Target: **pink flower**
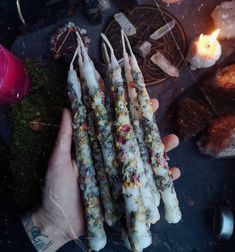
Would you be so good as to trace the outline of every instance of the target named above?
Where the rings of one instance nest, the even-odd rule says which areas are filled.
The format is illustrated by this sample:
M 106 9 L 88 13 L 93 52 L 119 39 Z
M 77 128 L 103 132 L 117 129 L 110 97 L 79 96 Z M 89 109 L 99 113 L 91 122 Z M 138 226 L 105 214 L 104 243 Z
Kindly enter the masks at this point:
M 166 162 L 164 158 L 163 157 L 158 159 L 157 158 L 157 163 L 161 165 L 164 165 L 165 163 Z
M 121 162 L 124 162 L 125 161 L 125 157 L 126 157 L 124 153 L 123 153 L 120 158 Z
M 123 125 L 123 131 L 125 132 L 129 132 L 130 131 L 130 127 L 127 123 L 126 125 Z
M 131 176 L 131 181 L 135 184 L 137 184 L 138 181 L 138 177 L 136 173 L 133 173 Z
M 126 139 L 123 137 L 119 137 L 118 142 L 124 145 L 125 143 L 126 145 Z
M 116 97 L 115 93 L 112 91 L 111 90 L 110 98 L 111 96 L 111 101 L 114 101 Z
M 88 129 L 88 124 L 87 123 L 83 123 L 80 128 L 80 129 L 85 131 L 86 130 Z
M 129 85 L 131 88 L 135 88 L 135 82 L 133 81 L 132 80 L 129 84 Z

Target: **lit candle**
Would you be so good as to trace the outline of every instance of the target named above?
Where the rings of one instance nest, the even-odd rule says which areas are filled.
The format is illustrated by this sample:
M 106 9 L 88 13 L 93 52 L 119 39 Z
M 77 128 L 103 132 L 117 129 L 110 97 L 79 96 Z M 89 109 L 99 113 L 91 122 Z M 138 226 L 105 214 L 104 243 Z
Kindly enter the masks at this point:
M 23 96 L 27 94 L 28 91 L 31 87 L 31 82 L 29 78 L 26 73 L 24 64 L 22 60 L 15 56 L 10 52 L 2 46 L 0 44 L 0 104 L 9 104 L 18 102 Z
M 222 53 L 222 52 L 221 46 L 217 38 L 219 34 L 220 30 L 217 30 L 210 35 L 204 35 L 202 34 L 198 37 L 193 40 L 190 46 L 190 48 L 186 60 L 191 64 L 190 66 L 191 70 L 195 70 L 199 68 L 207 68 L 212 66 L 217 62 L 220 57 Z

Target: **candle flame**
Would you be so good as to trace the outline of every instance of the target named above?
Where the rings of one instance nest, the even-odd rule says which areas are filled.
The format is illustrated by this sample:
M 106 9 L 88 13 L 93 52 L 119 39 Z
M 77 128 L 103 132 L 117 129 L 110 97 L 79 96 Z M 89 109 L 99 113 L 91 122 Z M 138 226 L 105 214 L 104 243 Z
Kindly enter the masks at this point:
M 203 40 L 204 34 L 201 34 L 199 38 L 199 42 L 201 42 Z
M 210 40 L 209 38 L 210 42 L 210 46 L 211 44 L 212 46 L 217 39 L 220 32 L 220 29 L 217 29 L 217 30 L 213 32 L 210 36 Z
M 220 32 L 220 29 L 219 29 L 215 31 L 210 35 L 206 35 L 202 34 L 199 36 L 199 46 L 200 48 L 204 48 L 208 50 L 208 48 L 213 48 L 217 39 L 218 36 Z

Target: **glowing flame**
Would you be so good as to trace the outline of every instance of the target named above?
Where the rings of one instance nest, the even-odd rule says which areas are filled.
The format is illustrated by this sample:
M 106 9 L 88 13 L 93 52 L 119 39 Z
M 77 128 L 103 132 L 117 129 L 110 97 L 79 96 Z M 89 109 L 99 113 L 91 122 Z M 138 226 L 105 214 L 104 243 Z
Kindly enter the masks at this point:
M 217 29 L 217 30 L 213 32 L 210 36 L 209 42 L 210 40 L 210 45 L 213 45 L 214 43 L 217 39 L 220 32 L 220 29 Z
M 199 38 L 199 42 L 203 40 L 204 34 L 201 34 Z
M 199 38 L 199 43 L 204 44 L 205 42 L 206 40 L 208 44 L 208 46 L 213 46 L 213 45 L 217 39 L 219 35 L 220 31 L 220 29 L 219 29 L 215 31 L 210 35 L 207 35 L 201 34 Z
M 199 48 L 202 50 L 207 50 L 207 51 L 211 49 L 211 51 L 215 47 L 216 43 L 215 43 L 217 40 L 217 38 L 220 32 L 219 28 L 218 30 L 214 31 L 211 35 L 207 35 L 201 34 L 199 38 Z

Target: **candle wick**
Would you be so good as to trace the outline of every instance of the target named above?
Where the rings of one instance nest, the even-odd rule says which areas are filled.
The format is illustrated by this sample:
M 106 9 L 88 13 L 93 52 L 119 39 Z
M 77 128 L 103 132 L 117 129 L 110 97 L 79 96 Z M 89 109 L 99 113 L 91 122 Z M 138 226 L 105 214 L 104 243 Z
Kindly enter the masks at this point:
M 72 59 L 70 65 L 70 70 L 73 70 L 74 69 L 73 66 L 75 59 L 78 54 L 80 44 L 79 46 L 79 43 L 75 51 Z

